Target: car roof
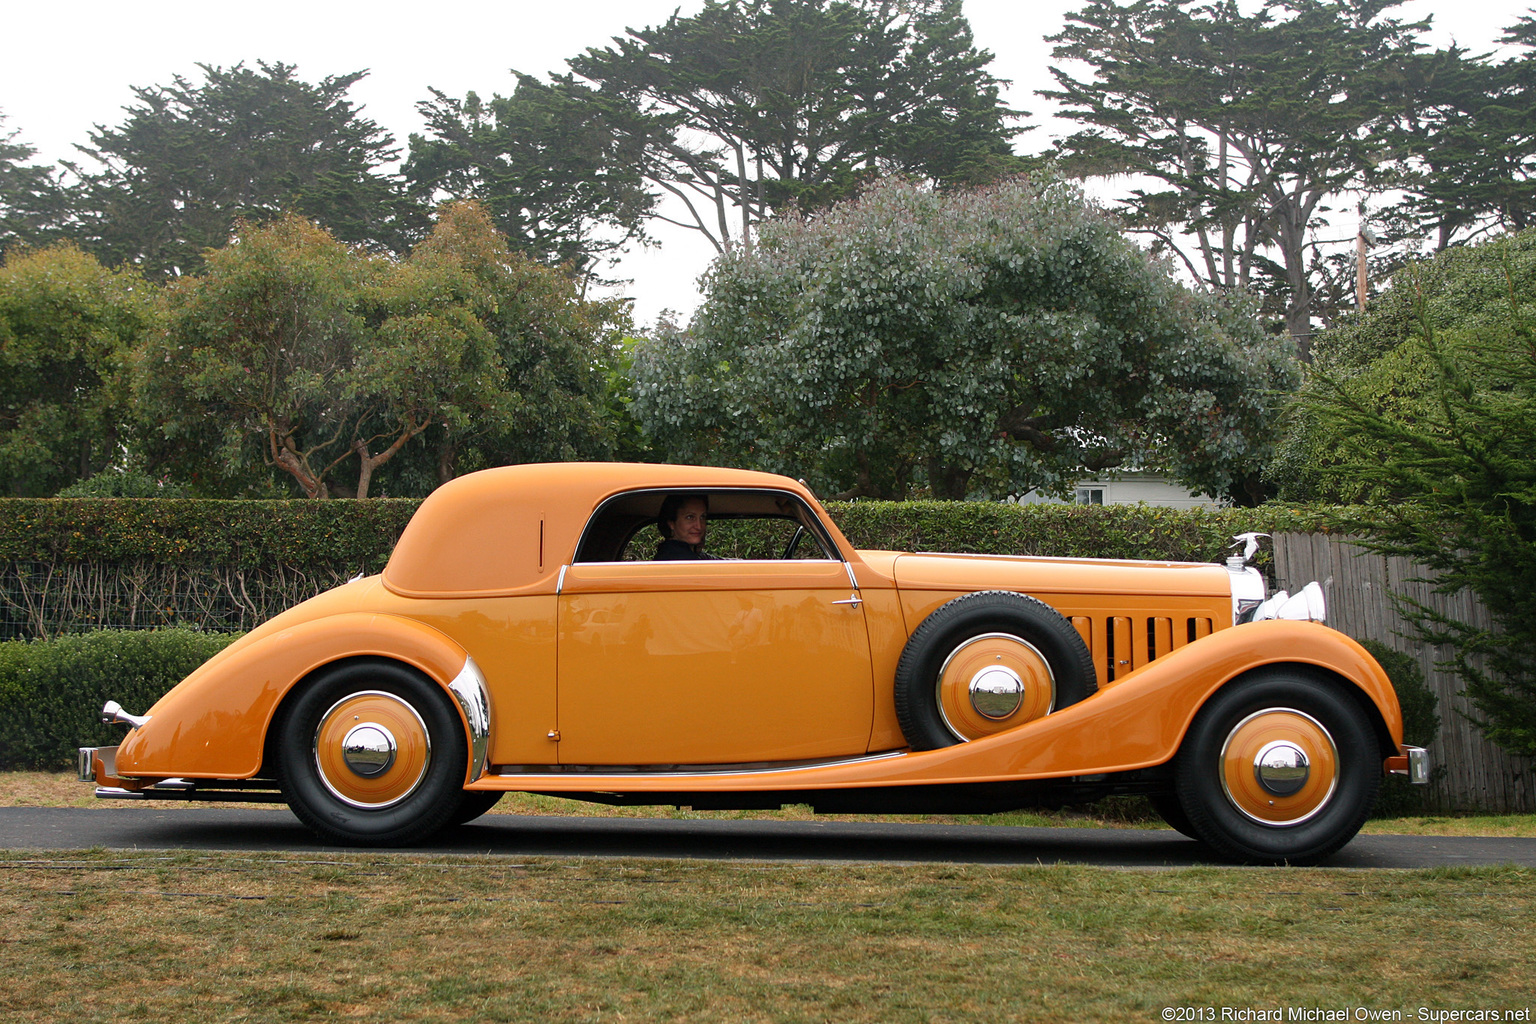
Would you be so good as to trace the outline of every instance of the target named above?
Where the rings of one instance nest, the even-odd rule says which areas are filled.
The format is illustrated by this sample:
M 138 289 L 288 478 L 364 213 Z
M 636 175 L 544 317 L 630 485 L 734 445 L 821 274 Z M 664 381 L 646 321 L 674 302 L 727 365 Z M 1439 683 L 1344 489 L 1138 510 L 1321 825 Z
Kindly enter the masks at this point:
M 795 493 L 817 508 L 816 500 L 802 483 L 774 474 L 729 468 L 626 463 L 554 463 L 503 467 L 469 474 L 446 483 L 425 499 L 403 532 L 384 572 L 384 583 L 392 592 L 411 597 L 483 596 L 552 590 L 560 566 L 571 559 L 578 538 L 595 508 L 608 497 L 631 490 L 702 490 L 738 488 L 768 488 Z

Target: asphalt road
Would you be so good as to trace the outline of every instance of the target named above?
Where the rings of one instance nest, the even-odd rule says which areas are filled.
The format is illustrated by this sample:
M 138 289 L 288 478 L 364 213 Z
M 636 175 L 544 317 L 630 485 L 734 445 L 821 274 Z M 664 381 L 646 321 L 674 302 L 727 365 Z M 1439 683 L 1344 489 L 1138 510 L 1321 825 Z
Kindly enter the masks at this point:
M 882 823 L 750 821 L 536 817 L 493 814 L 438 835 L 430 845 L 406 848 L 402 852 L 507 856 L 585 856 L 840 862 L 851 861 L 1005 864 L 1083 864 L 1135 868 L 1176 867 L 1215 863 L 1203 846 L 1169 830 L 1043 828 Z M 318 842 L 286 809 L 226 809 L 135 805 L 111 808 L 0 808 L 0 848 L 12 850 L 160 849 L 309 852 L 343 849 Z M 1359 836 L 1323 865 L 1340 868 L 1408 868 L 1508 864 L 1536 867 L 1536 838 Z

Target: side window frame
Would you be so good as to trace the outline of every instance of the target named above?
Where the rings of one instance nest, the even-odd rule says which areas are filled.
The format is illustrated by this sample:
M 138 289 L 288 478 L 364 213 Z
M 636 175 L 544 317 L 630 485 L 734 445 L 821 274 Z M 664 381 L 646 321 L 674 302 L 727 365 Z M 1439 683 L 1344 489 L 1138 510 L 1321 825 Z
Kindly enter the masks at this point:
M 847 563 L 847 557 L 833 540 L 817 512 L 798 495 L 791 491 L 767 488 L 717 487 L 647 487 L 612 495 L 594 509 L 583 529 L 573 555 L 572 564 L 649 564 L 649 560 L 632 563 L 620 557 L 590 557 L 588 549 L 595 539 L 606 535 L 609 539 L 606 555 L 621 556 L 639 532 L 654 524 L 655 514 L 640 517 L 634 526 L 621 533 L 608 527 L 603 517 L 637 513 L 621 511 L 624 506 L 653 500 L 657 509 L 666 495 L 683 491 L 705 493 L 714 502 L 715 496 L 756 495 L 790 501 L 798 514 L 783 517 L 806 529 L 810 535 L 809 542 L 819 547 L 822 558 L 813 559 L 798 558 L 787 561 L 819 561 Z M 730 514 L 730 518 L 753 518 L 752 513 Z M 786 561 L 780 557 L 748 561 Z M 758 518 L 779 518 L 762 513 Z M 713 564 L 708 560 L 700 560 L 699 565 Z M 724 559 L 720 564 L 729 564 L 734 560 Z

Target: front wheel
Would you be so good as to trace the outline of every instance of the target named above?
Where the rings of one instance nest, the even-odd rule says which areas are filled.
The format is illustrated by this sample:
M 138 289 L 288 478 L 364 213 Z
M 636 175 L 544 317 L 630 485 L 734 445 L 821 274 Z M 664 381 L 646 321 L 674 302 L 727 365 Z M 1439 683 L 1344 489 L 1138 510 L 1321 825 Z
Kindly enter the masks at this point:
M 410 667 L 386 659 L 368 658 L 346 662 L 325 671 L 296 694 L 278 725 L 278 752 L 282 790 L 289 806 L 305 825 L 324 839 L 346 845 L 394 846 L 421 840 L 449 823 L 461 805 L 467 762 L 467 741 L 457 712 L 442 689 Z
M 1353 838 L 1373 808 L 1382 776 L 1377 738 L 1365 711 L 1340 686 L 1302 670 L 1270 669 L 1239 679 L 1218 692 L 1198 714 L 1175 760 L 1175 795 L 1194 835 L 1227 858 L 1250 863 L 1311 864 L 1331 855 Z

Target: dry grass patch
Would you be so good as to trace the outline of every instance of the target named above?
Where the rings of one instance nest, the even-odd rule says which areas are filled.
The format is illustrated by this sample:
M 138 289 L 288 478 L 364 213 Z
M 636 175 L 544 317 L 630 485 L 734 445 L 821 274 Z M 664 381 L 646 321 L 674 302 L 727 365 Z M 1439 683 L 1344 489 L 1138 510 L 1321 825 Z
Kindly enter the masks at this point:
M 0 1004 L 8 1022 L 175 1020 L 277 1022 L 330 1018 L 364 1021 L 870 1021 L 1158 1021 L 1163 1006 L 1527 1006 L 1536 966 L 1536 874 L 1514 868 L 1380 873 L 1231 869 L 1128 872 L 1079 867 L 820 865 L 531 860 L 353 855 L 84 854 L 0 855 L 0 911 L 10 923 L 3 937 L 6 978 Z

